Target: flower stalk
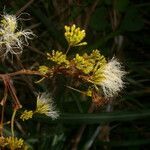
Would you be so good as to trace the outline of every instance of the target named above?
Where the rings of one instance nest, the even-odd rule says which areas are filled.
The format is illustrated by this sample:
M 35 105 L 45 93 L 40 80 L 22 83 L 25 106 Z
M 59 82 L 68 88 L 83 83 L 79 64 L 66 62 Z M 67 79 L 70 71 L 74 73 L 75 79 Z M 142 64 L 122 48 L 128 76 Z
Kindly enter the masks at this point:
M 14 130 L 14 125 L 15 117 L 17 110 L 18 109 L 14 109 L 13 112 L 11 119 L 11 129 L 12 137 L 15 137 Z

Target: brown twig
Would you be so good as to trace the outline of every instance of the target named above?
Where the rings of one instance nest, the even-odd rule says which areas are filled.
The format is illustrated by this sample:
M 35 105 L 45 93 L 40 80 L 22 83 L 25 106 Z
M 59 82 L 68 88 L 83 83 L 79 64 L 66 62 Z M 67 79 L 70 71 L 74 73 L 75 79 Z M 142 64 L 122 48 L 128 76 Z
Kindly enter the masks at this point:
M 47 77 L 47 76 L 42 74 L 38 71 L 36 71 L 25 69 L 21 69 L 23 70 L 15 71 L 17 72 L 7 73 L 7 76 L 14 77 L 12 76 L 23 75 L 37 75 L 45 77 Z M 2 79 L 6 74 L 0 74 L 0 78 Z
M 0 103 L 2 106 L 1 116 L 0 129 L 0 133 L 2 137 L 3 134 L 3 125 L 4 117 L 5 105 L 7 98 L 8 94 L 8 90 L 6 86 L 4 86 L 4 94 L 3 98 Z M 6 82 L 5 80 L 4 80 L 4 85 L 6 85 L 5 81 Z

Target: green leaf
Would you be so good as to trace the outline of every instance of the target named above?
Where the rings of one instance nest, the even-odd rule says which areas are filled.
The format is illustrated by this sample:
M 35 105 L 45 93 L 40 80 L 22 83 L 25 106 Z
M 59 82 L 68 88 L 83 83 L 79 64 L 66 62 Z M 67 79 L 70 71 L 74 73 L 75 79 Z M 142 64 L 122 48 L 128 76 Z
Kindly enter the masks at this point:
M 59 122 L 60 124 L 60 121 L 64 123 L 80 123 L 93 124 L 102 122 L 119 121 L 129 121 L 133 120 L 142 119 L 148 117 L 150 117 L 150 110 L 142 110 L 144 111 L 130 112 L 116 112 L 108 113 L 86 114 L 62 114 L 58 120 L 52 121 L 51 118 L 44 116 L 37 116 L 33 118 L 36 120 L 42 122 L 50 123 L 55 123 Z

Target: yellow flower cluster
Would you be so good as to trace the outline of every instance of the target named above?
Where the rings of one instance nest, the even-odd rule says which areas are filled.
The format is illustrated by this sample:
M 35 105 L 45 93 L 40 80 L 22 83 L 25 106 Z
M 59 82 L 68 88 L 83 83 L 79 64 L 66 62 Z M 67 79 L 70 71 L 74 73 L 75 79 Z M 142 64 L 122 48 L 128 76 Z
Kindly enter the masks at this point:
M 67 59 L 66 55 L 70 47 L 77 46 L 86 45 L 87 43 L 81 41 L 85 38 L 86 34 L 85 31 L 80 29 L 80 28 L 73 24 L 72 26 L 65 26 L 65 32 L 64 34 L 69 46 L 65 54 L 59 51 L 54 51 L 53 50 L 52 55 L 48 53 L 47 55 L 49 60 L 51 60 L 55 62 L 59 65 L 61 65 L 67 69 L 67 73 L 74 74 L 72 73 L 76 74 L 76 70 L 78 72 L 77 75 L 81 77 L 80 72 L 83 76 L 84 73 L 83 79 L 90 83 L 92 83 L 96 89 L 100 88 L 101 91 L 103 91 L 103 95 L 107 98 L 112 97 L 118 93 L 123 87 L 124 85 L 123 78 L 126 73 L 122 70 L 122 66 L 116 58 L 112 58 L 110 61 L 106 61 L 105 56 L 101 55 L 99 50 L 93 50 L 92 53 L 88 54 L 86 53 L 82 55 L 80 55 L 77 53 L 73 59 Z M 42 66 L 40 72 L 44 74 L 45 73 L 47 72 L 47 68 Z M 92 90 L 90 90 L 86 92 L 85 91 L 86 95 L 91 96 L 92 94 Z
M 20 117 L 20 119 L 22 119 L 24 121 L 29 119 L 32 118 L 33 114 L 33 111 L 31 110 L 29 111 L 25 110 Z
M 95 84 L 99 83 L 105 78 L 103 73 L 103 69 L 104 67 L 107 63 L 107 62 L 104 56 L 100 54 L 98 50 L 94 50 L 91 55 L 91 57 L 95 62 L 95 67 L 94 67 L 92 76 L 91 81 L 95 83 Z
M 76 66 L 76 68 L 82 71 L 83 73 L 88 74 L 93 70 L 93 65 L 89 60 L 84 58 L 84 56 L 80 56 L 79 54 L 76 54 L 76 57 L 74 59 Z
M 65 26 L 65 34 L 64 34 L 67 41 L 70 47 L 71 46 L 78 46 L 87 45 L 87 42 L 81 42 L 84 38 L 86 35 L 85 30 L 81 30 L 78 26 L 77 28 L 75 24 L 71 25 L 73 26 Z
M 41 65 L 43 66 L 39 66 L 39 72 L 44 75 L 46 75 L 48 71 L 49 68 L 47 66 Z
M 8 144 L 8 147 L 15 150 L 16 149 L 18 149 L 22 147 L 24 142 L 23 139 L 20 138 L 19 140 L 17 137 L 7 137 L 6 140 Z
M 98 84 L 98 86 L 100 82 L 105 79 L 104 72 L 103 74 L 104 66 L 106 65 L 103 65 L 97 69 L 93 74 L 91 78 L 91 80 L 94 84 Z
M 59 65 L 61 64 L 65 64 L 66 67 L 69 66 L 69 62 L 66 58 L 66 55 L 59 51 L 54 51 L 53 49 L 52 54 L 52 55 L 49 53 L 47 53 L 48 59 L 55 62 Z
M 100 54 L 100 51 L 96 49 L 95 51 L 94 49 L 90 55 L 90 59 L 95 62 L 97 62 L 97 61 L 101 64 L 107 63 L 106 62 L 106 60 L 104 56 Z
M 12 150 L 21 149 L 23 147 L 24 141 L 24 140 L 20 138 L 19 140 L 17 137 L 0 137 L 0 147 L 6 147 Z
M 91 54 L 89 56 L 86 52 L 83 56 L 79 56 L 79 54 L 76 54 L 76 57 L 74 59 L 75 65 L 76 63 L 76 68 L 82 71 L 83 73 L 87 74 L 92 73 L 94 77 L 95 74 L 97 77 L 97 73 L 98 73 L 100 68 L 107 63 L 106 62 L 106 61 L 104 56 L 100 54 L 98 50 L 93 50 Z

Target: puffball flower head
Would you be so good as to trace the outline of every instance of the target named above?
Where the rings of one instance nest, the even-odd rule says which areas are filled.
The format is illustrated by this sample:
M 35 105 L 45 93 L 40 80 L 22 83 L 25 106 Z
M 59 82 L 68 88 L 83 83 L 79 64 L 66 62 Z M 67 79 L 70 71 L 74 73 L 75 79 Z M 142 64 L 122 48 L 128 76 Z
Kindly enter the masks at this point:
M 8 53 L 16 55 L 22 53 L 23 47 L 23 45 L 28 45 L 28 39 L 32 39 L 35 36 L 31 30 L 29 29 L 22 30 L 21 28 L 19 31 L 18 26 L 17 17 L 15 15 L 11 15 L 5 14 L 6 15 L 2 15 L 2 17 L 0 21 L 0 52 L 3 57 L 5 57 L 9 54 Z
M 37 98 L 37 104 L 35 113 L 45 114 L 46 115 L 52 118 L 52 119 L 56 119 L 60 116 L 59 115 L 58 111 L 55 110 L 55 105 L 54 107 L 53 101 L 50 95 L 51 94 L 45 93 L 41 93 L 43 94 L 39 94 Z
M 116 58 L 112 58 L 104 67 L 102 72 L 104 77 L 99 84 L 101 87 L 103 91 L 105 97 L 108 98 L 112 97 L 118 94 L 118 92 L 119 92 L 123 89 L 124 85 L 124 81 L 123 80 L 125 74 L 126 74 L 125 70 L 124 72 L 120 63 Z

